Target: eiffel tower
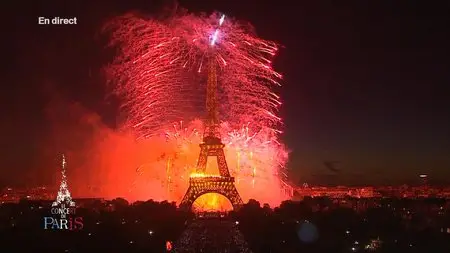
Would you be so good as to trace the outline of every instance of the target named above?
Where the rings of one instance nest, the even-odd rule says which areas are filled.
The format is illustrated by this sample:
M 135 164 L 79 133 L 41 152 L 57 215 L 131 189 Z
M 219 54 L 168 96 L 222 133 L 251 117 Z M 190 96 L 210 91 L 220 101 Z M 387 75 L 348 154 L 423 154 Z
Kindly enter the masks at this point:
M 73 201 L 72 200 L 70 192 L 68 188 L 67 180 L 65 172 L 66 172 L 66 162 L 65 157 L 66 156 L 62 155 L 62 169 L 61 174 L 62 172 L 62 178 L 61 182 L 56 201 L 55 200 L 52 204 L 52 208 L 61 204 L 65 206 L 66 204 L 71 207 L 75 207 L 75 202 Z
M 203 142 L 199 145 L 201 150 L 199 156 L 195 173 L 190 178 L 189 187 L 180 205 L 180 208 L 191 209 L 194 202 L 198 197 L 207 193 L 218 193 L 228 198 L 233 206 L 234 209 L 238 209 L 243 203 L 234 183 L 234 177 L 230 176 L 223 148 L 226 146 L 222 143 L 219 132 L 219 125 L 217 105 L 217 85 L 216 64 L 212 53 L 208 61 L 208 70 L 207 87 L 206 102 L 207 116 L 204 123 L 205 127 L 203 138 Z M 216 156 L 220 176 L 212 175 L 205 175 L 208 157 Z

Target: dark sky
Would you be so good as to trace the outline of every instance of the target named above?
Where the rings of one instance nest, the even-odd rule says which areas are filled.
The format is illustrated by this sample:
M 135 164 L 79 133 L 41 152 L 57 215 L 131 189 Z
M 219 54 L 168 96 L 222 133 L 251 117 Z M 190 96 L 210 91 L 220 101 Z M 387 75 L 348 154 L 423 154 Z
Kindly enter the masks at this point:
M 283 138 L 291 151 L 289 167 L 294 181 L 327 184 L 366 184 L 415 182 L 419 173 L 427 173 L 434 182 L 450 180 L 450 102 L 448 88 L 450 81 L 449 46 L 450 4 L 433 5 L 424 1 L 312 1 L 279 1 L 197 0 L 193 1 L 179 1 L 181 6 L 193 12 L 218 10 L 230 16 L 253 23 L 260 37 L 278 42 L 284 46 L 275 64 L 278 71 L 284 74 L 284 86 L 279 90 L 285 103 L 281 113 L 285 121 Z M 104 49 L 104 42 L 98 34 L 101 24 L 108 18 L 131 10 L 154 11 L 163 8 L 164 1 L 125 1 L 112 1 L 16 1 L 2 8 L 3 26 L 2 34 L 4 74 L 1 95 L 1 159 L 0 184 L 22 183 L 27 180 L 24 176 L 38 166 L 40 147 L 49 134 L 49 127 L 44 116 L 44 109 L 49 99 L 44 91 L 50 86 L 72 101 L 77 101 L 101 115 L 106 123 L 111 124 L 115 121 L 116 107 L 104 100 L 105 88 L 99 73 L 101 67 L 111 59 Z M 78 17 L 78 26 L 38 26 L 37 16 Z M 322 164 L 327 160 L 341 162 L 336 165 L 340 172 L 335 174 Z

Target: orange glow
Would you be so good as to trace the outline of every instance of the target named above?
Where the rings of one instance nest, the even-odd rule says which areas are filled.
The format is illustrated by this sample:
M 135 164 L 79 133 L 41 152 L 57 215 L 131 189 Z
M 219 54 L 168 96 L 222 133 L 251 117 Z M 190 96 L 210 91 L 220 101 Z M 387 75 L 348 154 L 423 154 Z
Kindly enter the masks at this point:
M 195 177 L 193 178 L 198 177 L 204 177 L 208 176 L 204 173 L 196 173 L 194 172 L 190 174 L 190 177 Z
M 220 194 L 214 193 L 208 193 L 201 196 L 194 201 L 193 206 L 193 210 L 197 212 L 204 212 L 219 211 L 223 212 L 232 210 L 233 208 L 231 202 L 224 196 Z
M 138 200 L 173 201 L 179 204 L 187 190 L 190 176 L 218 175 L 217 165 L 212 160 L 204 175 L 194 173 L 200 150 L 201 134 L 193 134 L 185 138 L 181 136 L 177 139 L 173 138 L 168 140 L 162 135 L 136 141 L 135 136 L 130 133 L 113 129 L 105 125 L 97 114 L 90 112 L 79 104 L 68 104 L 61 100 L 56 100 L 49 104 L 48 112 L 49 120 L 53 124 L 52 137 L 44 146 L 42 158 L 51 162 L 61 152 L 66 152 L 68 165 L 67 172 L 68 181 L 73 197 L 98 197 L 109 199 L 120 197 L 124 198 L 131 202 Z M 262 203 L 268 203 L 272 206 L 276 206 L 289 197 L 282 192 L 282 183 L 276 173 L 277 160 L 270 157 L 276 157 L 277 151 L 264 146 L 255 148 L 256 152 L 246 150 L 244 145 L 232 143 L 224 135 L 225 151 L 227 162 L 231 175 L 236 178 L 236 187 L 244 202 L 251 198 L 256 199 Z M 55 174 L 54 183 L 59 183 L 57 165 L 49 163 L 42 166 L 47 170 L 39 170 L 39 178 L 51 178 Z M 201 129 L 201 121 L 193 121 L 189 127 Z M 222 198 L 218 197 L 217 201 L 221 203 Z
M 194 173 L 196 172 L 192 173 L 191 172 L 190 177 L 195 178 L 210 177 L 220 177 L 220 175 L 213 175 L 202 173 Z

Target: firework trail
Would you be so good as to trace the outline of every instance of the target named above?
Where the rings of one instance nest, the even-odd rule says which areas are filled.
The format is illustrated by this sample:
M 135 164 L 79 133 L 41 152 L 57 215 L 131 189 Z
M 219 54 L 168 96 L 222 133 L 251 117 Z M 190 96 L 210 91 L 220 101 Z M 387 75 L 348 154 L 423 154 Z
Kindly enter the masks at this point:
M 281 75 L 272 69 L 272 61 L 278 49 L 275 43 L 257 38 L 250 27 L 214 12 L 211 16 L 178 15 L 162 21 L 140 17 L 131 13 L 112 20 L 104 28 L 111 34 L 111 45 L 118 50 L 118 55 L 113 62 L 106 70 L 116 93 L 124 99 L 123 107 L 129 116 L 123 127 L 135 133 L 140 140 L 147 141 L 157 138 L 165 138 L 173 150 L 170 154 L 164 152 L 160 160 L 167 164 L 159 169 L 167 171 L 166 182 L 173 181 L 175 175 L 179 178 L 195 166 L 203 129 L 201 122 L 194 120 L 207 114 L 204 106 L 207 74 L 207 57 L 212 55 L 217 64 L 219 111 L 219 116 L 222 122 L 221 134 L 226 147 L 226 154 L 231 173 L 239 180 L 252 181 L 254 189 L 255 178 L 260 181 L 260 189 L 268 192 L 270 187 L 279 188 L 278 175 L 287 161 L 287 153 L 284 146 L 278 142 L 279 127 L 283 121 L 277 115 L 281 102 L 272 89 L 280 84 Z M 245 200 L 246 190 L 241 191 L 238 183 L 238 187 Z M 142 174 L 145 169 L 141 168 L 137 172 Z

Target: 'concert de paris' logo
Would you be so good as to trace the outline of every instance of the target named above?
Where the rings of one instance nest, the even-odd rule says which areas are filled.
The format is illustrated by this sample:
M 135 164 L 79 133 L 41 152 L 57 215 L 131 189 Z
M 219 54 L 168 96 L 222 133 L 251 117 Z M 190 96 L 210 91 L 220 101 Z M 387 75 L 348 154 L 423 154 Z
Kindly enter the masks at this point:
M 68 186 L 66 175 L 66 162 L 64 154 L 62 157 L 62 178 L 56 200 L 52 203 L 51 210 L 51 216 L 44 217 L 44 229 L 61 230 L 81 230 L 83 227 L 83 217 L 75 217 L 76 211 L 75 203 L 72 199 Z

